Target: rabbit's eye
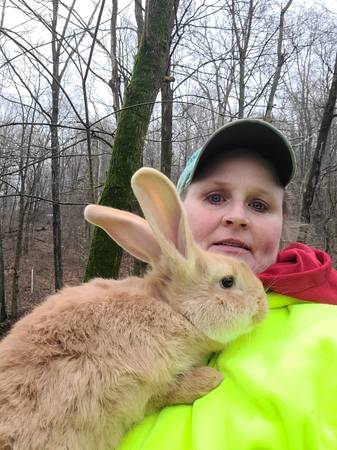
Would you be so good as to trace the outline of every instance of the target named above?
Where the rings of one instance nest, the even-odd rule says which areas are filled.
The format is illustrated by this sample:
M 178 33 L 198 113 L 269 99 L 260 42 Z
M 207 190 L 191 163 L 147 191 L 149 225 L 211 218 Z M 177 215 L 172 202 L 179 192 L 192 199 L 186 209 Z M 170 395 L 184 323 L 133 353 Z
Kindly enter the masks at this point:
M 235 281 L 234 276 L 229 276 L 231 275 L 224 277 L 220 282 L 221 287 L 226 288 L 231 288 L 233 286 Z

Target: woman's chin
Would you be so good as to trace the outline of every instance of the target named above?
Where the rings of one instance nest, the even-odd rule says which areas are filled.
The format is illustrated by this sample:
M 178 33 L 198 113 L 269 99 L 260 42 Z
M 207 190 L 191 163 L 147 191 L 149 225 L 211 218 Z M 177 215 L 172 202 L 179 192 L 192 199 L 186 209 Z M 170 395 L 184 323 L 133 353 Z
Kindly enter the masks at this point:
M 230 256 L 239 259 L 243 261 L 255 272 L 254 267 L 255 266 L 251 251 L 250 250 L 239 247 L 230 246 L 226 245 L 213 245 L 209 247 L 209 251 L 216 253 Z

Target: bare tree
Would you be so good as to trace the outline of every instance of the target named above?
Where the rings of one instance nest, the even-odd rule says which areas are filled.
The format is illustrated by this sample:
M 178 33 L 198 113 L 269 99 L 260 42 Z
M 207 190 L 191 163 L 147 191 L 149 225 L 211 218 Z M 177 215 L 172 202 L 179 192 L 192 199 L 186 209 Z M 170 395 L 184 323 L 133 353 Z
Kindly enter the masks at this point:
M 234 30 L 239 57 L 239 97 L 238 118 L 242 118 L 244 115 L 245 104 L 246 74 L 246 65 L 247 55 L 252 29 L 253 18 L 256 7 L 254 0 L 248 0 L 248 9 L 246 15 L 243 19 L 239 10 L 239 6 L 235 0 L 231 0 L 230 9 L 232 17 L 232 22 Z
M 52 27 L 51 25 L 52 39 L 51 43 L 52 51 L 52 78 L 51 83 L 52 107 L 50 127 L 51 133 L 51 159 L 52 189 L 53 211 L 53 229 L 55 288 L 57 290 L 63 287 L 62 247 L 61 224 L 60 191 L 60 167 L 59 154 L 60 150 L 58 130 L 59 114 L 60 88 L 61 79 L 60 66 L 60 55 L 63 43 L 59 37 L 57 28 L 58 22 L 58 16 L 59 0 L 53 0 Z M 66 25 L 61 36 L 65 34 Z M 70 19 L 70 15 L 68 15 L 68 20 Z
M 101 204 L 110 205 L 125 210 L 132 209 L 134 202 L 130 189 L 131 176 L 142 163 L 143 146 L 154 103 L 156 98 L 166 69 L 167 57 L 169 51 L 171 34 L 178 4 L 178 0 L 148 0 L 146 7 L 146 17 L 140 46 L 136 57 L 131 80 L 126 89 L 123 106 L 120 116 L 113 145 L 111 164 L 100 202 Z M 113 242 L 102 230 L 96 228 L 93 239 L 86 274 L 86 280 L 95 276 L 109 277 L 118 275 L 122 252 L 119 246 Z M 111 266 L 106 262 L 111 260 Z
M 137 26 L 137 30 L 138 46 L 140 45 L 142 33 L 143 33 L 144 23 L 144 9 L 142 5 L 142 0 L 134 0 L 135 6 L 135 15 Z
M 279 23 L 279 29 L 277 45 L 277 62 L 275 71 L 267 104 L 264 120 L 271 121 L 272 117 L 272 112 L 274 104 L 274 99 L 281 75 L 281 71 L 285 61 L 285 54 L 283 48 L 284 26 L 284 18 L 287 11 L 291 5 L 293 0 L 288 0 L 287 4 L 281 9 Z
M 316 147 L 314 153 L 309 173 L 306 182 L 306 186 L 303 195 L 301 214 L 301 220 L 306 223 L 310 223 L 310 218 L 311 216 L 310 211 L 317 188 L 320 175 L 321 167 L 323 158 L 326 151 L 326 146 L 331 124 L 334 116 L 334 112 L 337 96 L 337 52 L 336 55 L 331 84 L 324 110 L 319 130 Z
M 112 0 L 112 9 L 110 25 L 111 41 L 110 51 L 111 57 L 111 78 L 109 82 L 113 97 L 113 106 L 116 116 L 116 121 L 118 121 L 118 117 L 120 108 L 120 77 L 118 69 L 117 48 L 117 35 L 116 30 L 117 24 L 118 4 L 117 0 Z
M 172 155 L 172 127 L 173 105 L 173 89 L 171 84 L 174 80 L 174 78 L 170 76 L 169 66 L 167 72 L 163 79 L 161 89 L 162 110 L 161 137 L 161 161 L 160 168 L 162 172 L 170 178 L 171 177 Z
M 15 251 L 13 268 L 12 291 L 11 314 L 12 319 L 16 319 L 18 315 L 18 307 L 19 285 L 20 270 L 23 245 L 24 222 L 27 209 L 28 202 L 25 197 L 26 191 L 26 184 L 28 169 L 28 162 L 30 158 L 33 132 L 34 128 L 33 125 L 29 126 L 25 125 L 25 112 L 22 110 L 22 121 L 23 125 L 22 129 L 19 160 L 18 166 L 19 176 L 19 187 L 18 191 L 19 195 L 18 221 L 17 226 L 17 233 L 15 247 Z M 32 108 L 31 120 L 34 125 L 36 109 L 34 104 Z M 28 109 L 28 115 L 31 113 Z
M 6 321 L 7 317 L 6 303 L 5 286 L 5 266 L 4 261 L 3 240 L 3 228 L 1 218 L 0 221 L 0 322 Z

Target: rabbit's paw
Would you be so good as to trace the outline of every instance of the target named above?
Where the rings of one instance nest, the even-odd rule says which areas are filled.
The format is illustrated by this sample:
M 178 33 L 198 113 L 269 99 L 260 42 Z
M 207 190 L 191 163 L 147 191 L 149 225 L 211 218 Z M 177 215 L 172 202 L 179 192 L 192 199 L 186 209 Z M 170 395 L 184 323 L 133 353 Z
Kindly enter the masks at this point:
M 223 381 L 223 375 L 216 370 L 210 367 L 195 367 L 186 373 L 178 376 L 174 384 L 168 397 L 168 404 L 188 404 L 192 403 L 199 398 L 205 395 L 210 391 L 218 386 Z

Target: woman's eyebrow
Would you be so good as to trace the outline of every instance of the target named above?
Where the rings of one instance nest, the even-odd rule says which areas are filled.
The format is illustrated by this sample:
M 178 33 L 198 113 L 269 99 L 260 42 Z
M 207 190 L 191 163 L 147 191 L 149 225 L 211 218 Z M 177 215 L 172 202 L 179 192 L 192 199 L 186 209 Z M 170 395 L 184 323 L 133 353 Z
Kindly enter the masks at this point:
M 221 179 L 209 178 L 208 178 L 204 180 L 205 185 L 206 184 L 210 184 L 216 186 L 222 187 L 223 186 L 230 186 L 233 184 Z
M 209 178 L 205 180 L 204 179 L 206 187 L 208 185 L 212 187 L 213 188 L 229 188 L 234 185 L 233 184 L 233 183 L 223 180 L 214 178 Z M 273 195 L 270 191 L 270 190 L 260 186 L 252 186 L 247 189 L 248 193 L 252 195 L 262 195 L 270 197 L 273 197 Z
M 272 197 L 274 196 L 273 193 L 266 189 L 258 187 L 256 187 L 249 190 L 250 191 L 255 195 L 258 194 L 258 195 L 262 195 L 270 197 Z

